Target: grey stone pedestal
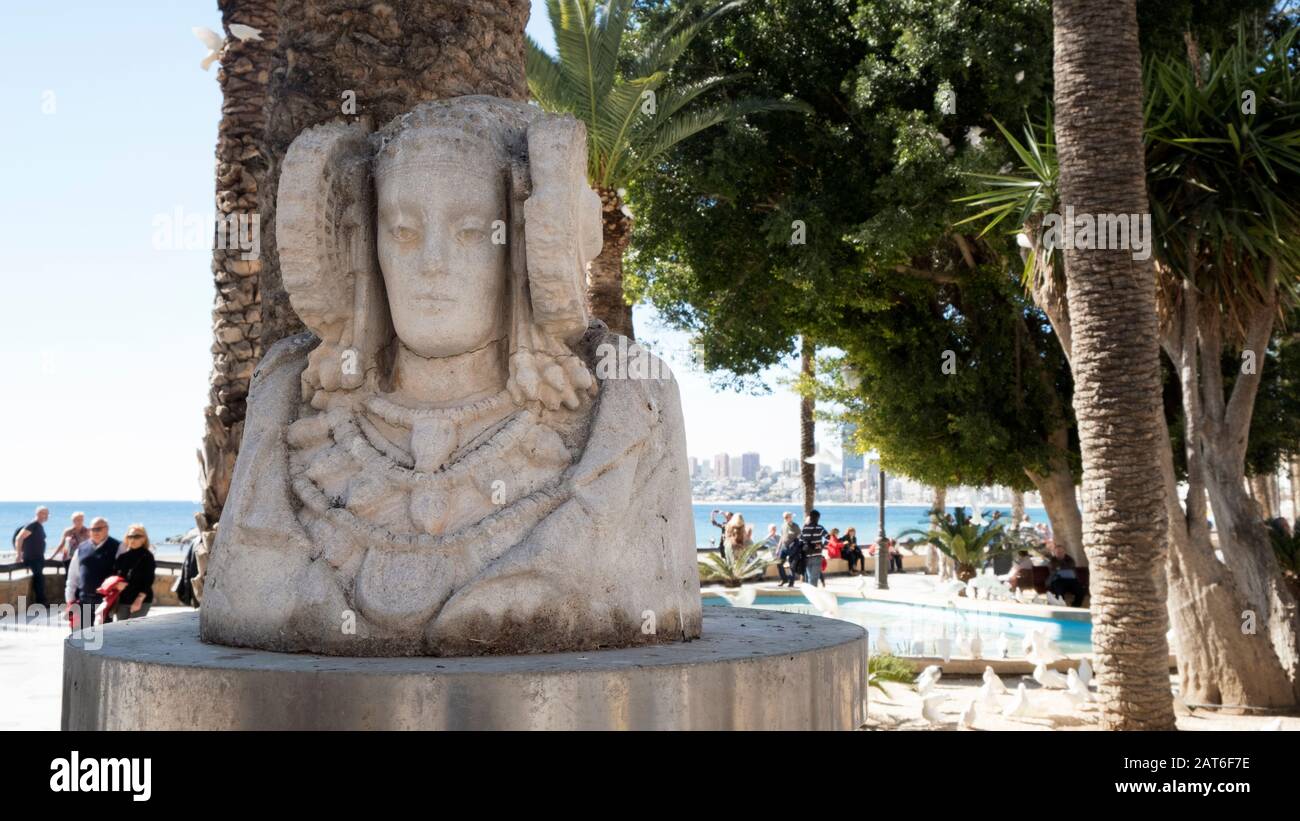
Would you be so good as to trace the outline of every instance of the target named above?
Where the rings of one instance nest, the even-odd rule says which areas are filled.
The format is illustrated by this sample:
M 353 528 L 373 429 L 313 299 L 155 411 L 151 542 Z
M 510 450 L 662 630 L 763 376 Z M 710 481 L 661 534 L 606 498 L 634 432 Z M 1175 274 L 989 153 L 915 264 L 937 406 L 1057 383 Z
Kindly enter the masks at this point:
M 725 607 L 705 607 L 704 636 L 693 642 L 581 653 L 459 658 L 349 658 L 278 653 L 200 643 L 197 612 L 151 617 L 104 627 L 101 648 L 74 635 L 65 643 L 62 724 L 67 730 L 298 730 L 311 729 L 434 730 L 438 729 L 557 730 L 853 729 L 865 719 L 867 642 L 864 629 L 847 622 L 795 614 Z

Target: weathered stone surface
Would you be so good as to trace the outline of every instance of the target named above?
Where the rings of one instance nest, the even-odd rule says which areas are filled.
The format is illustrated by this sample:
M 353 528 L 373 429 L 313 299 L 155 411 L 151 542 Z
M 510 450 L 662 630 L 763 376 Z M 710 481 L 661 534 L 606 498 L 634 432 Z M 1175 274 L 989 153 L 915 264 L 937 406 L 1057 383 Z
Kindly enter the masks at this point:
M 805 615 L 708 606 L 702 639 L 673 645 L 525 656 L 359 659 L 232 649 L 196 641 L 196 613 L 179 613 L 109 624 L 98 649 L 78 633 L 64 644 L 62 730 L 851 730 L 865 720 L 867 643 L 865 630 L 848 622 Z
M 273 345 L 254 373 L 240 454 L 205 585 L 201 635 L 208 641 L 260 648 L 356 656 L 504 654 L 627 646 L 698 638 L 701 620 L 683 424 L 677 387 L 666 367 L 650 368 L 646 379 L 594 378 L 595 363 L 623 346 L 598 323 L 588 326 L 582 294 L 583 270 L 600 249 L 600 200 L 586 187 L 582 125 L 522 104 L 484 96 L 421 105 L 372 135 L 361 124 L 334 124 L 305 131 L 287 152 L 278 194 L 277 234 L 283 278 L 295 311 L 313 331 Z M 221 388 L 223 406 L 234 392 Z

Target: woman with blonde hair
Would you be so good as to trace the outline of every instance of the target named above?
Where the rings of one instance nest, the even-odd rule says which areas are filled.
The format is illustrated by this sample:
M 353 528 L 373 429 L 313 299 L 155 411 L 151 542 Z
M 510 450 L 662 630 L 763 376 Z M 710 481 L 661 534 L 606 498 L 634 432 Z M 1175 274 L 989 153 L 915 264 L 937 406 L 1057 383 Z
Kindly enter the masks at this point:
M 156 570 L 156 564 L 146 529 L 140 524 L 131 524 L 122 540 L 125 549 L 116 560 L 113 573 L 123 579 L 115 585 L 120 592 L 113 614 L 114 621 L 119 621 L 146 616 L 153 600 L 153 588 Z
M 724 540 L 728 556 L 732 559 L 736 559 L 752 540 L 752 527 L 747 526 L 741 514 L 736 512 L 727 522 L 724 531 Z

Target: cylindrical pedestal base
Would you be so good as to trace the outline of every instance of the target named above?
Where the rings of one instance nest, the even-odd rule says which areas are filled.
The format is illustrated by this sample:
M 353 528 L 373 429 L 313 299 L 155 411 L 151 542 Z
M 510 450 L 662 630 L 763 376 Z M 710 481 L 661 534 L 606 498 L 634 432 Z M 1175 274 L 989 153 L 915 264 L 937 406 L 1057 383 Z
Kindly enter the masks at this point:
M 864 629 L 847 622 L 802 615 L 725 607 L 706 607 L 703 638 L 692 642 L 580 653 L 462 658 L 350 658 L 276 653 L 200 643 L 197 612 L 145 618 L 106 626 L 101 648 L 75 635 L 65 644 L 62 727 L 69 730 L 264 729 L 268 730 L 569 729 L 701 730 L 706 729 L 854 729 L 865 721 L 867 643 Z

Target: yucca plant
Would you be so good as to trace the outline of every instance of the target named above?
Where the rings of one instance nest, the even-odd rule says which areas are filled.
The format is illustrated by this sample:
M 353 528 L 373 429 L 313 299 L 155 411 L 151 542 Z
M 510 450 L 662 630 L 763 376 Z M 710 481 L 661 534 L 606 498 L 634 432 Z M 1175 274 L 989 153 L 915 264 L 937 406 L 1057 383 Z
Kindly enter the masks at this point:
M 888 693 L 882 685 L 887 682 L 910 685 L 915 681 L 916 675 L 913 665 L 908 661 L 892 654 L 882 653 L 870 655 L 868 661 L 868 686 L 878 689 L 882 692 Z
M 968 581 L 975 576 L 980 566 L 990 560 L 1005 554 L 1014 553 L 1017 547 L 1008 547 L 1003 544 L 1002 522 L 990 522 L 980 526 L 971 521 L 964 507 L 955 507 L 953 518 L 934 516 L 929 531 L 914 529 L 903 532 L 900 536 L 914 535 L 922 542 L 930 544 L 952 559 L 956 566 L 957 576 L 961 581 Z
M 588 178 L 602 200 L 604 244 L 588 275 L 588 297 L 592 313 L 616 332 L 632 337 L 631 309 L 623 295 L 622 257 L 629 243 L 632 219 L 623 199 L 625 186 L 672 146 L 709 127 L 761 111 L 807 109 L 797 101 L 764 99 L 700 99 L 735 79 L 733 74 L 675 86 L 667 85 L 671 69 L 702 29 L 717 16 L 736 10 L 742 3 L 728 2 L 702 11 L 699 2 L 686 2 L 668 25 L 634 54 L 624 54 L 624 35 L 630 25 L 634 0 L 547 0 L 547 13 L 554 33 L 557 55 L 550 55 L 529 37 L 527 44 L 526 72 L 532 97 L 543 110 L 570 113 L 586 124 L 588 145 Z
M 760 553 L 763 544 L 756 542 L 734 555 L 729 550 L 725 557 L 711 551 L 701 558 L 697 558 L 701 582 L 720 582 L 726 587 L 740 587 L 746 579 L 763 575 L 767 562 Z

